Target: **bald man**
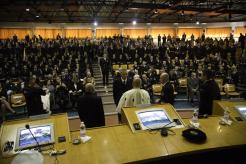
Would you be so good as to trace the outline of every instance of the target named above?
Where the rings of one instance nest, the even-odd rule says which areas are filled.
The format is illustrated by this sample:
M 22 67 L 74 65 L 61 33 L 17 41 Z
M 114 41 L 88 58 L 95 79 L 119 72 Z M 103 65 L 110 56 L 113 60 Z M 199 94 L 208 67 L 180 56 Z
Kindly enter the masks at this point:
M 142 89 L 140 89 L 142 84 L 141 78 L 137 77 L 135 78 L 134 78 L 132 83 L 133 89 L 130 90 L 125 92 L 121 97 L 118 105 L 116 109 L 117 112 L 120 113 L 121 113 L 121 109 L 124 107 L 133 107 L 137 105 L 144 104 L 150 104 L 150 98 L 149 94 L 146 90 Z
M 163 86 L 162 89 L 161 93 L 161 97 L 160 101 L 165 103 L 169 103 L 173 105 L 174 103 L 174 89 L 172 85 L 169 81 L 169 75 L 166 73 L 162 73 L 160 76 L 160 81 Z

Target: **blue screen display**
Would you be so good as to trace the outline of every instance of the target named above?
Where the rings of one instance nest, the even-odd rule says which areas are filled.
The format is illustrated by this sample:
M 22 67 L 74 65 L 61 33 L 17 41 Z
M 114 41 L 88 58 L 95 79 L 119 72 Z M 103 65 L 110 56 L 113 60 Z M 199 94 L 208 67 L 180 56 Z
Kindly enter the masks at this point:
M 139 111 L 138 116 L 141 122 L 145 127 L 150 128 L 160 128 L 171 122 L 167 115 L 166 114 L 163 110 L 154 110 L 152 111 L 148 111 L 140 112 Z
M 47 125 L 49 126 L 42 126 L 30 128 L 31 131 L 39 143 L 39 144 L 50 143 L 52 140 L 51 130 L 51 126 Z M 31 146 L 36 145 L 36 141 L 35 140 L 28 129 L 24 129 L 20 131 L 19 144 L 20 148 L 21 146 L 22 148 Z

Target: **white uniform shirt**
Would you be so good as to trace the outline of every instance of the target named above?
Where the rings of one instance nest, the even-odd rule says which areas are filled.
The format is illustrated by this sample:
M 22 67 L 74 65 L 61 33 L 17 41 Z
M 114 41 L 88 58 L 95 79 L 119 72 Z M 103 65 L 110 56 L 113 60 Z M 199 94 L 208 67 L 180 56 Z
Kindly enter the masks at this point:
M 128 91 L 125 92 L 121 97 L 117 107 L 116 110 L 119 113 L 121 113 L 121 109 L 124 107 L 133 107 L 137 105 L 144 104 L 150 104 L 150 98 L 149 94 L 146 90 L 137 88 L 136 89 L 132 89 Z

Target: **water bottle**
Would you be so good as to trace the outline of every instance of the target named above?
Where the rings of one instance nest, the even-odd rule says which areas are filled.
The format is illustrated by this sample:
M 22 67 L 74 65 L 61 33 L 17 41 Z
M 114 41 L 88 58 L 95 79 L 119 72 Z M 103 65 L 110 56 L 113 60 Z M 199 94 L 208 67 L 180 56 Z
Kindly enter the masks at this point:
M 86 127 L 84 123 L 85 122 L 81 122 L 80 127 L 80 137 L 84 137 L 86 134 Z
M 228 121 L 230 116 L 229 117 L 229 113 L 228 106 L 224 111 L 224 116 L 223 116 L 225 121 Z
M 198 123 L 198 110 L 196 108 L 193 113 L 192 120 L 193 123 Z

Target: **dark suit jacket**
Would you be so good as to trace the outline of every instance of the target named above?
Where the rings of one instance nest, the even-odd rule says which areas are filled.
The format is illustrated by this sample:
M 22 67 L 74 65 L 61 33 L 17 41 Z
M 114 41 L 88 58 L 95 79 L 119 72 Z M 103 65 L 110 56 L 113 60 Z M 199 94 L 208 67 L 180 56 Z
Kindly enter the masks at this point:
M 200 90 L 200 96 L 199 113 L 200 115 L 207 114 L 211 115 L 212 113 L 213 100 L 220 100 L 221 98 L 220 91 L 217 83 L 213 80 L 208 80 L 201 85 Z
M 29 87 L 24 89 L 24 93 L 26 100 L 27 107 L 28 113 L 29 116 L 33 115 L 37 115 L 46 113 L 43 109 L 43 104 L 41 100 L 41 95 L 45 95 L 46 94 L 45 91 L 40 88 L 34 88 Z
M 80 119 L 80 120 L 84 122 L 87 128 L 102 126 L 105 126 L 105 120 L 103 106 L 101 97 L 91 94 L 86 94 L 78 98 L 78 111 Z
M 103 57 L 100 61 L 100 63 L 101 69 L 103 74 L 107 74 L 109 72 L 111 65 L 110 67 L 110 63 L 109 59 L 106 58 L 106 61 Z
M 174 89 L 171 83 L 169 82 L 168 82 L 162 87 L 161 98 L 161 102 L 169 103 L 173 105 L 174 103 Z
M 131 81 L 128 77 L 125 85 L 124 83 L 123 83 L 121 78 L 118 78 L 114 80 L 113 87 L 113 96 L 115 104 L 118 105 L 120 99 L 124 92 L 125 92 L 131 89 L 132 87 L 132 79 Z

